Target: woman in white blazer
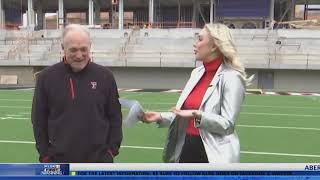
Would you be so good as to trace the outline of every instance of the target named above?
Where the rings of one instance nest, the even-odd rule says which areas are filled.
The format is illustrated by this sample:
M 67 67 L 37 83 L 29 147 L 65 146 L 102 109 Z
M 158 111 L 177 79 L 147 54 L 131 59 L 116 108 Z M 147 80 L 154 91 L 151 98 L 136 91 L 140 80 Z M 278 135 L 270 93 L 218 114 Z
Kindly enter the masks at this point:
M 240 148 L 239 139 L 235 129 L 237 119 L 245 96 L 246 84 L 251 78 L 247 78 L 244 68 L 239 61 L 237 51 L 230 30 L 224 24 L 206 24 L 204 28 L 200 31 L 198 40 L 194 45 L 194 51 L 196 60 L 203 62 L 203 65 L 194 69 L 175 107 L 169 112 L 146 112 L 140 119 L 146 123 L 155 122 L 159 124 L 159 127 L 169 127 L 168 134 L 164 150 L 163 157 L 164 162 L 181 163 L 235 163 L 240 161 Z

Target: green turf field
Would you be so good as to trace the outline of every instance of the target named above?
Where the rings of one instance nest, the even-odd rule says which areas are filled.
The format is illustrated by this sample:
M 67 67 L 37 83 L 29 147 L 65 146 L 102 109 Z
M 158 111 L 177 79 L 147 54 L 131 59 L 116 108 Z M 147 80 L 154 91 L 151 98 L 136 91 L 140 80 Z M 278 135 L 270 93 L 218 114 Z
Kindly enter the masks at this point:
M 320 97 L 296 96 L 270 96 L 248 95 L 247 96 L 241 112 L 240 118 L 237 122 L 237 130 L 240 137 L 241 149 L 241 162 L 254 162 L 258 163 L 267 162 L 320 162 Z M 30 163 L 37 162 L 38 156 L 34 146 L 34 141 L 30 116 L 33 91 L 29 90 L 0 90 L 0 163 L 12 163 L 17 162 Z M 154 125 L 140 123 L 133 128 L 124 128 L 124 137 L 120 154 L 115 161 L 118 162 L 161 162 L 162 150 L 166 135 L 167 129 L 159 129 Z M 119 94 L 125 98 L 139 100 L 146 110 L 155 111 L 165 111 L 171 108 L 177 100 L 179 95 L 178 93 L 145 93 L 140 92 L 134 93 L 124 92 Z M 126 114 L 126 109 L 123 109 L 123 113 Z

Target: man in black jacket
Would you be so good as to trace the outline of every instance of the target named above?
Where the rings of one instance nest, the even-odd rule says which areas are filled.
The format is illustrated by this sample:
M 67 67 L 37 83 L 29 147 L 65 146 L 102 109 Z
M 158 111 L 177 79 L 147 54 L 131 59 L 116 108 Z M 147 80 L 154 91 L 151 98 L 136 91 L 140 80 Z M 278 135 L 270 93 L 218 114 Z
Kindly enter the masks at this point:
M 33 100 L 32 113 L 32 122 L 36 143 L 36 147 L 40 155 L 39 162 L 73 162 L 77 163 L 92 162 L 113 162 L 113 157 L 118 154 L 122 138 L 122 122 L 121 107 L 118 100 L 119 97 L 115 80 L 112 73 L 107 69 L 90 61 L 90 49 L 91 45 L 89 32 L 84 28 L 79 25 L 68 25 L 63 32 L 63 42 L 64 60 L 43 70 L 38 76 Z

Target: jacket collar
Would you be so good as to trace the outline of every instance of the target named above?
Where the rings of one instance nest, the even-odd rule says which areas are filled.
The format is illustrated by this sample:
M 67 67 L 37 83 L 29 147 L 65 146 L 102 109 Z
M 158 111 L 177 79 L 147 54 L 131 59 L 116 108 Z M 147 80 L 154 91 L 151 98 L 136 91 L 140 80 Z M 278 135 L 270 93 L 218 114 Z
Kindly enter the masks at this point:
M 201 66 L 196 69 L 195 70 L 195 74 L 191 76 L 189 81 L 188 82 L 179 99 L 176 106 L 177 106 L 178 109 L 181 108 L 184 102 L 203 75 L 205 71 L 205 70 L 204 66 Z M 202 100 L 201 107 L 203 103 L 205 103 L 208 98 L 212 93 L 216 87 L 216 86 L 220 79 L 221 74 L 222 74 L 229 68 L 223 63 L 222 62 L 220 66 L 218 69 L 207 90 Z

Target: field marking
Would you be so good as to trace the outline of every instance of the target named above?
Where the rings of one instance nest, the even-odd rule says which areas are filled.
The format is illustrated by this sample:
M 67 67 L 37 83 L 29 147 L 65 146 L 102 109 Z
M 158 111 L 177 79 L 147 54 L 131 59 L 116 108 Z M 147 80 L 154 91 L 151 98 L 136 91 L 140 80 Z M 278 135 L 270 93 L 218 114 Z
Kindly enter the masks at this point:
M 29 99 L 0 99 L 0 101 L 19 101 L 30 102 L 33 100 Z
M 299 114 L 288 114 L 272 113 L 258 113 L 244 112 L 239 113 L 242 115 L 262 115 L 279 116 L 285 116 L 302 117 L 320 117 L 320 115 L 315 115 Z M 12 108 L 17 109 L 21 108 L 22 109 L 31 109 L 31 106 L 0 106 L 0 108 Z M 161 112 L 165 111 L 169 111 L 169 109 L 164 110 L 156 109 L 152 109 L 152 111 L 157 111 Z
M 249 104 L 245 104 L 241 106 L 248 107 L 263 107 L 280 108 L 289 108 L 306 109 L 318 109 L 320 110 L 319 106 L 318 108 L 313 106 L 277 106 L 265 105 Z M 177 103 L 175 102 L 170 103 L 166 102 L 161 102 L 163 103 L 140 103 L 143 105 L 174 105 Z
M 314 115 L 298 114 L 288 114 L 272 113 L 256 113 L 244 112 L 240 112 L 241 116 L 242 114 L 247 115 L 266 115 L 270 116 L 268 115 L 273 116 L 287 116 L 302 117 L 320 117 L 320 115 Z
M 144 89 L 126 89 L 122 91 L 127 92 L 139 92 Z
M 293 106 L 275 106 L 257 105 L 242 105 L 242 107 L 250 107 L 273 108 L 290 109 L 315 109 L 320 110 L 320 108 L 312 107 Z M 148 105 L 146 106 L 153 105 L 170 105 L 174 106 L 176 104 L 174 103 L 140 103 L 143 105 Z M 17 107 L 20 108 L 27 108 L 27 106 L 0 106 L 0 107 L 7 108 L 13 108 Z M 33 100 L 16 100 L 4 99 L 0 99 L 0 101 L 3 100 L 14 101 L 19 102 L 23 101 L 26 102 L 30 102 Z M 123 98 L 133 97 L 135 96 L 124 96 Z M 140 94 L 138 95 L 134 95 L 137 96 L 142 95 Z M 31 106 L 30 107 L 31 109 Z
M 20 89 L 0 89 L 0 91 L 12 92 L 13 91 L 34 91 L 35 88 L 22 88 Z
M 286 116 L 301 117 L 320 117 L 320 115 L 314 115 L 298 114 L 287 114 L 271 113 L 258 113 L 244 112 L 240 112 L 240 115 L 263 115 L 278 116 Z M 163 110 L 157 109 L 153 109 L 152 111 L 161 112 L 165 112 L 170 110 L 168 108 L 167 110 L 161 109 Z
M 27 109 L 31 109 L 31 106 L 0 106 L 0 108 L 16 108 Z
M 19 120 L 29 120 L 30 118 L 14 117 L 0 117 L 0 120 L 12 120 L 10 119 Z
M 313 157 L 320 158 L 320 155 L 306 154 L 299 154 L 281 153 L 264 152 L 248 151 L 241 151 L 242 154 L 251 154 L 264 155 L 268 155 L 285 156 L 303 157 Z M 164 150 L 163 149 L 162 147 L 156 147 L 138 146 L 121 146 L 121 148 L 125 148 L 140 149 L 160 150 Z M 0 143 L 4 143 L 21 144 L 35 144 L 35 142 L 31 141 L 14 141 L 4 140 L 0 140 Z
M 319 106 L 318 108 L 317 108 L 313 106 L 280 106 L 266 105 L 250 104 L 244 104 L 241 106 L 248 107 L 264 107 L 279 108 L 291 108 L 306 109 L 310 108 L 311 109 L 318 109 L 320 110 Z M 163 103 L 142 103 L 140 104 L 147 105 L 174 105 L 177 103 L 175 102 L 171 103 L 165 102 L 161 102 Z
M 308 107 L 304 106 L 275 106 L 259 105 L 251 104 L 253 105 L 248 104 L 250 105 L 243 105 L 241 106 L 248 107 L 264 107 L 277 108 L 290 109 L 294 108 L 295 109 L 318 109 L 320 110 L 319 106 L 318 108 L 317 108 L 313 106 Z
M 159 150 L 163 150 L 163 148 L 161 147 L 152 147 L 138 146 L 121 146 L 121 148 L 125 148 L 140 149 L 144 149 Z
M 21 114 L 6 114 L 7 117 L 20 117 L 24 115 Z
M 0 140 L 0 143 L 5 143 L 20 144 L 35 144 L 35 142 L 31 141 L 16 141 L 4 140 Z
M 140 96 L 144 94 L 142 93 L 140 93 L 136 92 L 135 94 L 131 94 L 119 97 L 122 98 L 130 98 Z
M 320 131 L 320 128 L 314 128 L 298 127 L 289 127 L 273 126 L 267 126 L 251 125 L 244 125 L 240 124 L 235 126 L 239 127 L 243 127 L 254 128 L 264 128 L 279 129 L 287 129 L 302 130 L 309 130 Z
M 305 107 L 307 106 L 275 106 L 251 104 L 244 104 L 243 107 L 258 107 L 275 108 L 290 109 L 294 108 L 295 109 L 320 109 L 318 106 L 318 108 L 313 106 Z M 0 99 L 0 101 L 13 101 L 22 102 L 20 101 L 27 102 L 32 102 L 32 99 Z M 140 103 L 143 105 L 173 105 L 173 107 L 176 103 L 177 102 L 169 103 L 166 102 L 162 103 Z M 119 97 L 122 98 L 130 98 L 143 95 L 143 93 L 135 93 L 137 94 L 132 94 L 125 96 Z
M 254 125 L 242 124 L 238 124 L 237 127 L 252 128 L 262 128 L 279 129 L 285 129 L 302 130 L 307 130 L 316 131 L 320 131 L 320 128 L 314 128 L 300 127 L 296 127 L 280 126 L 268 126 Z M 29 120 L 32 118 L 28 117 L 16 117 L 19 115 L 15 115 L 15 117 L 11 117 L 8 115 L 5 117 L 0 117 L 0 120 L 13 120 L 11 119 L 20 120 Z
M 241 151 L 242 154 L 250 154 L 265 155 L 269 155 L 282 156 L 286 156 L 301 157 L 313 157 L 320 158 L 320 155 L 304 154 L 297 154 L 281 153 L 276 153 L 266 152 L 262 152 L 246 151 Z

